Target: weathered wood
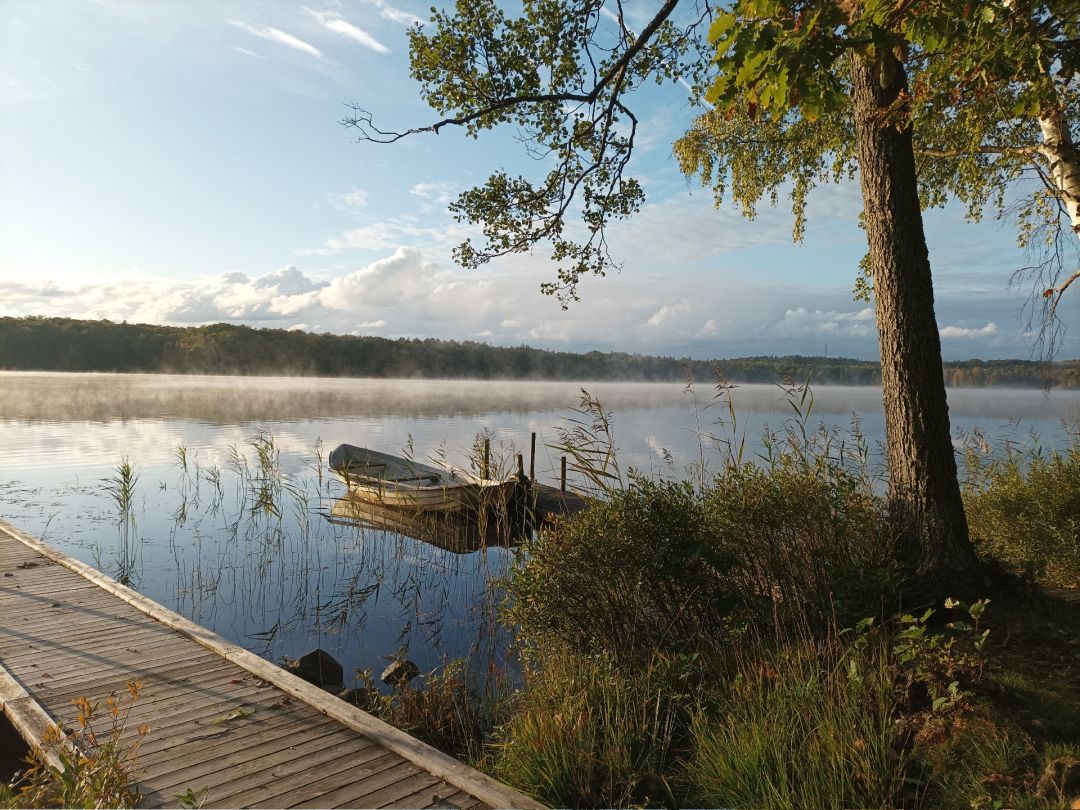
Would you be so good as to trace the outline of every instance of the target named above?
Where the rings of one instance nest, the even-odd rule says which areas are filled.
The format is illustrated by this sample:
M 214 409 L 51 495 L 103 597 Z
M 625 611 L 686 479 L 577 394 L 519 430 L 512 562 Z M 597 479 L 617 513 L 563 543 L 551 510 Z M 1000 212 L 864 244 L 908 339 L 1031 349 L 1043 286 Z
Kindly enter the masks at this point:
M 411 763 L 400 761 L 369 775 L 363 781 L 350 783 L 312 799 L 301 802 L 295 806 L 302 807 L 338 807 L 346 805 L 353 805 L 363 807 L 376 807 L 377 805 L 367 800 L 369 796 L 388 786 L 420 773 L 419 769 Z
M 438 783 L 434 785 L 426 785 L 412 793 L 389 802 L 385 806 L 389 808 L 424 808 L 443 803 L 450 802 L 460 806 L 459 801 L 472 802 L 473 798 L 467 794 L 450 787 L 440 787 L 443 783 Z
M 337 803 L 334 807 L 351 807 L 360 804 L 366 807 L 381 808 L 419 790 L 426 789 L 435 790 L 436 786 L 445 784 L 427 772 L 417 771 L 393 782 L 382 788 L 366 794 L 358 798 L 349 797 L 342 802 Z
M 358 750 L 346 757 L 335 747 L 322 745 L 320 741 L 313 741 L 305 745 L 296 746 L 300 755 L 295 761 L 278 765 L 271 769 L 254 772 L 245 777 L 235 779 L 222 786 L 214 799 L 220 804 L 227 807 L 250 806 L 309 783 L 329 773 L 356 767 L 366 761 L 388 755 L 385 750 L 373 745 Z
M 326 736 L 302 741 L 295 746 L 278 752 L 269 768 L 262 767 L 256 759 L 235 767 L 240 774 L 240 779 L 227 778 L 227 774 L 217 773 L 200 783 L 210 788 L 216 804 L 227 807 L 250 807 L 262 804 L 278 807 L 289 806 L 289 803 L 280 799 L 281 794 L 297 791 L 304 797 L 316 795 L 320 789 L 319 784 L 329 779 L 350 780 L 356 777 L 350 773 L 349 763 L 356 758 L 391 755 L 371 744 L 364 746 L 358 737 L 342 741 Z
M 341 759 L 328 764 L 309 774 L 306 782 L 295 789 L 284 793 L 276 792 L 252 803 L 256 806 L 279 807 L 294 807 L 305 801 L 317 807 L 332 807 L 325 797 L 344 786 L 359 783 L 366 783 L 376 775 L 388 769 L 402 764 L 409 765 L 385 750 L 377 755 L 369 755 L 359 763 Z
M 141 740 L 135 775 L 147 806 L 175 805 L 184 791 L 209 788 L 208 801 L 215 806 L 290 805 L 351 802 L 360 796 L 384 804 L 410 797 L 462 795 L 461 805 L 540 807 L 537 803 L 289 673 L 0 521 L 1 566 L 16 575 L 0 578 L 0 694 L 5 713 L 18 719 L 19 732 L 36 741 L 54 719 L 71 724 L 78 710 L 70 703 L 75 696 L 99 700 L 114 692 L 124 700 L 128 680 L 142 679 L 142 693 L 129 712 L 122 743 L 138 739 L 137 725 L 148 723 L 151 731 Z M 17 567 L 26 561 L 39 563 L 29 568 Z

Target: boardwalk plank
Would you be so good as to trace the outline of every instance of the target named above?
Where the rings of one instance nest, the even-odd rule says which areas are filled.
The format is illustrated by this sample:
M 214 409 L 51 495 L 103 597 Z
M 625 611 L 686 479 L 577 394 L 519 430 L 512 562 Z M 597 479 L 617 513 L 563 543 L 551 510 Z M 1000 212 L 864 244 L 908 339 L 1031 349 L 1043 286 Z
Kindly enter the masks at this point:
M 340 787 L 314 798 L 304 800 L 292 806 L 301 807 L 333 808 L 351 805 L 366 807 L 374 806 L 365 801 L 366 796 L 404 779 L 420 773 L 420 769 L 413 763 L 400 759 L 389 767 L 370 774 L 363 780 L 350 780 Z
M 276 765 L 268 770 L 253 770 L 245 776 L 218 782 L 211 791 L 218 806 L 233 807 L 252 806 L 255 802 L 262 801 L 275 792 L 279 793 L 295 786 L 310 783 L 319 774 L 325 773 L 330 764 L 341 762 L 345 758 L 352 764 L 378 757 L 389 756 L 385 750 L 369 741 L 367 747 L 353 747 L 354 740 L 363 738 L 344 737 L 338 742 L 328 736 L 297 745 L 294 749 L 296 756 L 293 760 Z
M 379 774 L 404 762 L 400 756 L 387 752 L 377 755 L 371 754 L 359 763 L 345 759 L 331 762 L 315 770 L 305 774 L 305 779 L 294 789 L 283 793 L 277 792 L 251 803 L 251 807 L 297 807 L 303 802 L 311 802 L 322 808 L 332 806 L 324 800 L 327 795 L 343 786 L 360 782 L 366 782 Z
M 339 737 L 337 731 L 317 727 L 296 730 L 242 751 L 235 752 L 222 760 L 196 762 L 176 767 L 162 775 L 156 775 L 154 781 L 168 789 L 180 787 L 189 782 L 198 784 L 200 789 L 204 786 L 231 785 L 238 777 L 271 771 L 276 767 L 292 762 L 299 762 L 304 769 L 310 768 L 311 753 L 297 753 L 297 747 L 303 744 L 323 745 L 325 740 L 333 740 L 333 749 L 340 756 L 358 753 L 372 746 L 369 741 L 359 737 Z
M 151 731 L 140 748 L 140 762 L 148 766 L 196 750 L 201 750 L 212 740 L 222 740 L 227 737 L 230 746 L 246 745 L 249 737 L 256 734 L 279 729 L 297 721 L 300 715 L 296 711 L 267 717 L 257 711 L 249 717 L 221 725 L 197 720 L 189 715 L 183 722 L 176 722 L 167 727 L 151 724 Z M 209 713 L 219 712 L 218 716 L 226 712 L 231 705 L 227 702 L 206 706 Z M 176 730 L 184 723 L 189 723 L 193 727 L 186 732 Z M 160 732 L 166 728 L 172 731 L 168 737 L 161 736 Z M 275 696 L 271 695 L 266 698 L 271 701 Z
M 353 800 L 338 804 L 337 807 L 347 807 L 359 804 L 372 808 L 382 808 L 403 797 L 422 789 L 429 789 L 434 790 L 437 785 L 446 784 L 426 771 L 418 770 L 417 771 L 386 786 Z

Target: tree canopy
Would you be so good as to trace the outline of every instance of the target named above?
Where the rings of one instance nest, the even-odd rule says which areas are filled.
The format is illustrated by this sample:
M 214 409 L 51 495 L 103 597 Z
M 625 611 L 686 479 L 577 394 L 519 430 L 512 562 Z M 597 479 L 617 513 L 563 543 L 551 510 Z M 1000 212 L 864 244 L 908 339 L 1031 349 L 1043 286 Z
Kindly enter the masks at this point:
M 402 131 L 381 130 L 361 106 L 343 123 L 358 128 L 362 139 L 387 142 L 412 134 L 461 127 L 471 136 L 506 123 L 518 128 L 530 154 L 544 159 L 545 174 L 538 178 L 496 170 L 482 186 L 464 192 L 451 207 L 458 219 L 482 227 L 483 240 L 460 244 L 455 255 L 466 268 L 549 241 L 559 275 L 543 289 L 571 301 L 581 276 L 618 265 L 620 258 L 605 237 L 609 223 L 636 214 L 645 200 L 641 184 L 627 172 L 639 121 L 633 107 L 633 92 L 648 83 L 682 83 L 704 112 L 675 147 L 681 168 L 713 189 L 718 205 L 729 198 L 752 218 L 759 202 L 790 198 L 796 241 L 804 234 L 806 196 L 819 182 L 852 178 L 856 164 L 847 57 L 853 53 L 871 59 L 893 53 L 911 77 L 910 88 L 888 112 L 895 124 L 913 123 L 922 204 L 936 207 L 958 198 L 975 220 L 987 213 L 1016 217 L 1019 244 L 1032 249 L 1032 263 L 1016 270 L 1031 275 L 1035 319 L 1050 326 L 1058 300 L 1080 275 L 1071 264 L 1080 234 L 1080 163 L 1073 133 L 1080 114 L 1080 14 L 1072 0 L 850 0 L 742 0 L 722 10 L 705 1 L 665 0 L 645 27 L 635 33 L 626 22 L 622 3 L 602 0 L 526 0 L 515 18 L 490 0 L 467 1 L 452 11 L 434 10 L 431 22 L 410 31 L 410 60 L 423 97 L 444 119 Z M 857 292 L 868 297 L 871 283 L 866 265 Z

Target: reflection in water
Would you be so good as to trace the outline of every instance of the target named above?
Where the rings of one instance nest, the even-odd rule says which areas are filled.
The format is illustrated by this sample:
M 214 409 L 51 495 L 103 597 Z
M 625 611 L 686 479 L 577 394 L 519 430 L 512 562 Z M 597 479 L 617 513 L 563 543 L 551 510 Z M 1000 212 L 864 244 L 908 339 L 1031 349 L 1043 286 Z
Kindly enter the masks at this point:
M 387 659 L 400 653 L 429 670 L 446 657 L 475 657 L 473 671 L 501 670 L 508 637 L 496 619 L 500 595 L 494 584 L 519 553 L 489 534 L 499 526 L 403 525 L 400 516 L 343 514 L 344 489 L 327 470 L 326 447 L 351 442 L 395 453 L 408 446 L 414 458 L 467 467 L 478 432 L 491 438 L 494 461 L 507 473 L 534 431 L 538 435 L 536 469 L 540 481 L 558 485 L 557 431 L 580 398 L 579 386 L 563 383 L 440 382 L 0 373 L 0 515 L 74 556 L 115 575 L 128 575 L 134 588 L 233 641 L 275 660 L 322 647 L 352 668 L 380 669 Z M 713 406 L 708 385 L 688 394 L 680 384 L 588 384 L 589 391 L 611 410 L 621 465 L 666 477 L 680 477 L 703 460 L 717 468 L 717 445 L 708 435 L 730 436 L 726 409 Z M 1049 445 L 1061 436 L 1060 420 L 1080 413 L 1080 392 L 970 390 L 949 392 L 954 429 L 981 426 L 990 439 L 1023 438 L 1031 428 Z M 844 428 L 855 410 L 871 445 L 883 437 L 880 394 L 876 389 L 818 387 L 812 420 Z M 749 458 L 762 449 L 754 443 L 766 425 L 779 430 L 792 415 L 781 390 L 771 386 L 741 386 L 732 392 Z M 125 454 L 134 468 L 126 505 L 132 522 L 121 521 L 108 489 Z
M 484 510 L 478 515 L 470 513 L 406 510 L 384 506 L 350 495 L 335 500 L 328 518 L 332 522 L 339 522 L 382 531 L 387 531 L 419 540 L 427 544 L 458 554 L 472 553 L 486 547 L 511 547 L 519 545 L 531 535 L 531 526 L 521 517 L 515 520 L 503 510 Z

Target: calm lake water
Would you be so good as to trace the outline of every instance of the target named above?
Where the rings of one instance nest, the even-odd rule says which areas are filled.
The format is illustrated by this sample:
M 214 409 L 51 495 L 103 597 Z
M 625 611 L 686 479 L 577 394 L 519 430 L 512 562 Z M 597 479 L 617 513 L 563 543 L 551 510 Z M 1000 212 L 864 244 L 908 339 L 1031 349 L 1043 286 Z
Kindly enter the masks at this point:
M 500 668 L 508 639 L 497 620 L 497 580 L 516 552 L 500 547 L 458 554 L 391 531 L 333 523 L 327 518 L 343 488 L 324 468 L 327 453 L 342 441 L 395 453 L 407 448 L 419 460 L 438 456 L 466 466 L 477 433 L 489 433 L 494 455 L 510 466 L 515 452 L 528 453 L 530 432 L 538 433 L 537 477 L 555 484 L 559 462 L 557 427 L 572 427 L 583 385 L 564 383 L 469 382 L 24 373 L 0 373 L 0 517 L 112 575 L 125 577 L 133 588 L 273 661 L 322 646 L 347 667 L 381 669 L 392 655 L 405 655 L 428 671 L 447 657 L 469 656 L 480 672 Z M 584 384 L 611 411 L 620 465 L 667 477 L 690 475 L 701 460 L 719 467 L 720 454 L 706 434 L 731 437 L 728 408 L 712 405 L 711 387 L 688 392 L 683 384 Z M 978 428 L 992 441 L 1030 442 L 1033 431 L 1045 447 L 1066 442 L 1065 423 L 1080 420 L 1080 393 L 968 389 L 949 393 L 956 436 Z M 884 437 L 879 390 L 873 388 L 816 387 L 809 424 L 848 429 L 855 413 L 871 446 Z M 762 429 L 782 430 L 794 414 L 782 388 L 747 384 L 731 392 L 748 456 L 759 451 Z M 111 489 L 123 456 L 136 467 L 131 527 L 122 530 Z M 277 514 L 257 508 L 259 488 L 273 493 Z

